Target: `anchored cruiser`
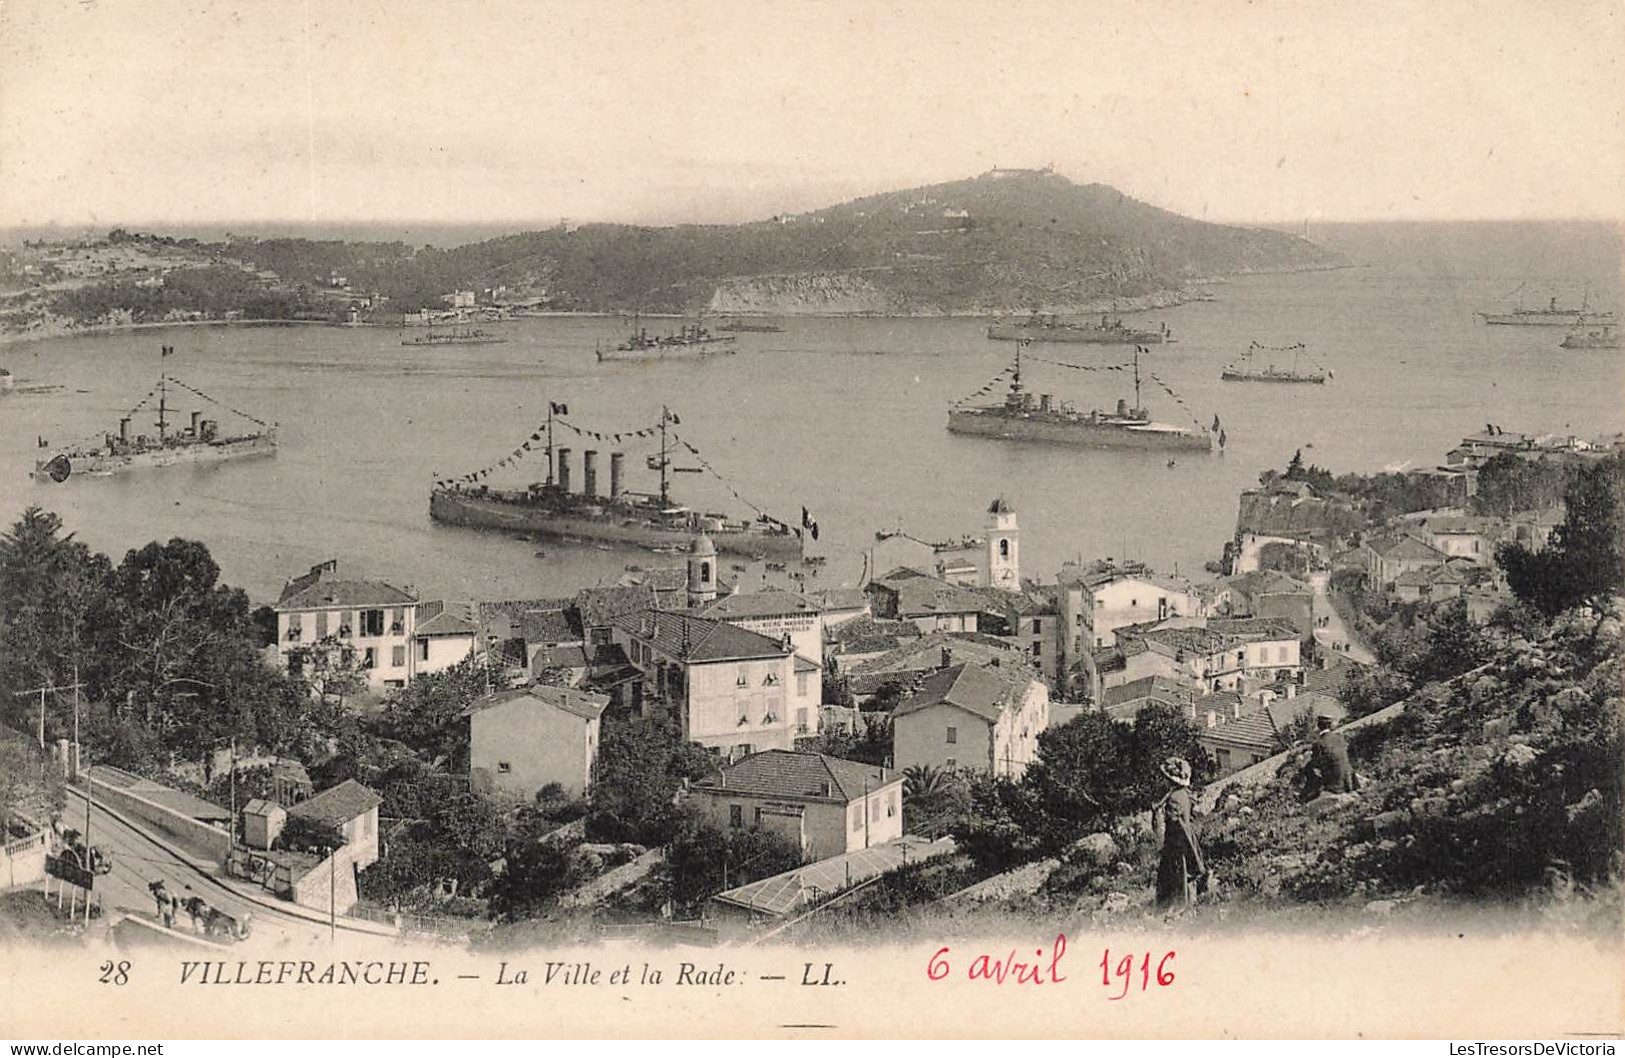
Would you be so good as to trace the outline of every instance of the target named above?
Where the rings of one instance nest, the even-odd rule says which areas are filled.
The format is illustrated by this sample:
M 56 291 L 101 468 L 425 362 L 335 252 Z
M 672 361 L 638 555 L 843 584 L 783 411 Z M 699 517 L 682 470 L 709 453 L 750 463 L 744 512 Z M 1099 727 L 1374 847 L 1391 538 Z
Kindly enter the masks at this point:
M 518 448 L 491 467 L 451 480 L 436 481 L 430 499 L 431 519 L 459 526 L 578 541 L 585 540 L 658 549 L 684 545 L 692 534 L 705 531 L 720 552 L 755 559 L 796 559 L 802 556 L 802 531 L 761 512 L 754 521 L 733 520 L 720 513 L 694 511 L 677 501 L 670 486 L 670 473 L 700 473 L 711 468 L 676 466 L 673 457 L 679 445 L 698 459 L 697 451 L 669 428 L 681 424 L 678 416 L 663 407 L 658 425 L 628 433 L 608 435 L 583 429 L 556 417 L 569 414 L 567 405 L 549 403 L 548 421 Z M 658 493 L 636 493 L 625 488 L 625 452 L 610 451 L 608 494 L 599 491 L 597 449 L 582 451 L 580 492 L 572 488 L 571 448 L 553 444 L 555 423 L 586 438 L 619 442 L 624 437 L 659 437 L 658 453 L 646 456 L 646 468 L 659 474 Z M 545 435 L 545 446 L 537 446 L 548 462 L 546 481 L 518 490 L 501 490 L 484 483 L 493 471 L 520 462 Z
M 651 337 L 646 328 L 637 328 L 626 341 L 611 349 L 599 347 L 595 350 L 597 361 L 660 359 L 671 356 L 688 355 L 705 355 L 719 351 L 732 352 L 737 339 L 731 335 L 718 336 L 712 334 L 700 324 L 682 326 L 678 333 L 664 336 Z
M 1304 349 L 1302 343 L 1283 348 L 1265 347 L 1254 341 L 1239 359 L 1223 368 L 1220 378 L 1224 381 L 1322 384 L 1333 377 L 1332 372 L 1318 367 L 1306 369 L 1300 368 L 1299 361 Z M 1261 367 L 1253 361 L 1256 352 L 1281 353 L 1292 352 L 1293 362 L 1290 368 L 1279 367 L 1272 361 Z
M 1158 331 L 1144 331 L 1126 327 L 1120 319 L 1110 319 L 1102 313 L 1099 323 L 1079 323 L 1063 321 L 1052 315 L 1042 315 L 1035 312 L 1025 320 L 989 325 L 986 337 L 995 340 L 1031 341 L 1058 343 L 1113 344 L 1158 344 L 1170 339 L 1170 333 L 1165 323 Z
M 1136 347 L 1133 365 L 1135 396 L 1133 408 L 1120 398 L 1115 411 L 1077 411 L 1070 402 L 1055 403 L 1049 393 L 1036 397 L 1025 392 L 1021 378 L 1021 345 L 1018 348 L 1008 394 L 1002 404 L 968 407 L 963 401 L 949 411 L 948 429 L 952 432 L 1015 440 L 1036 441 L 1106 448 L 1133 448 L 1159 450 L 1212 450 L 1213 433 L 1204 428 L 1191 429 L 1153 421 L 1141 404 L 1140 348 Z M 1124 365 L 1116 366 L 1092 369 L 1121 370 Z
M 118 434 L 106 433 L 98 440 L 81 441 L 35 463 L 34 478 L 62 482 L 75 475 L 108 475 L 142 467 L 211 462 L 275 454 L 277 443 L 275 425 L 230 408 L 185 383 L 167 375 L 161 375 L 154 390 L 120 419 Z M 180 388 L 257 427 L 241 433 L 222 434 L 219 420 L 202 418 L 202 412 L 191 411 L 189 426 L 177 426 L 169 420 L 169 388 Z M 130 425 L 136 413 L 156 397 L 157 403 L 156 435 L 130 434 Z M 160 356 L 173 355 L 173 347 L 164 346 Z

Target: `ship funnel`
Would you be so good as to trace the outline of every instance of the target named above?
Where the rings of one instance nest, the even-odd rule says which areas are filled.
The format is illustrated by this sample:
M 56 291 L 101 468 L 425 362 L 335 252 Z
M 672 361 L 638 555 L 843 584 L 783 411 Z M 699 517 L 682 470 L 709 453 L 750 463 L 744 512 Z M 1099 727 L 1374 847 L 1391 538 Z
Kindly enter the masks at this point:
M 557 467 L 556 473 L 559 489 L 566 493 L 570 492 L 571 486 L 570 457 L 572 449 L 565 447 L 557 447 L 556 452 Z
M 201 413 L 195 410 L 190 413 L 190 422 L 191 432 L 195 437 L 199 432 L 199 421 Z
M 131 420 L 127 415 L 119 420 L 119 433 L 120 441 L 127 444 L 129 440 L 129 427 Z
M 1119 418 L 1127 417 L 1128 412 L 1126 400 L 1120 398 L 1117 403 L 1116 413 Z
M 582 474 L 583 482 L 583 494 L 588 497 L 597 497 L 597 460 L 598 452 L 594 450 L 584 450 Z
M 1052 399 L 1052 394 L 1041 394 L 1039 400 L 1039 407 L 1041 411 L 1047 412 L 1051 411 Z
M 623 491 L 625 454 L 621 452 L 612 452 L 610 456 L 610 499 L 618 499 Z

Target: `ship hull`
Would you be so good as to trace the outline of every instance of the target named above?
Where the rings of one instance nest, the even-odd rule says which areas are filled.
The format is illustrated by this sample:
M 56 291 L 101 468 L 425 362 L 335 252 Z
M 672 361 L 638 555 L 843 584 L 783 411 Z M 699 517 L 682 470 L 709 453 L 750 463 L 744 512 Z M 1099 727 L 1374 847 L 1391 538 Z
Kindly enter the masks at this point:
M 1585 321 L 1585 314 L 1579 311 L 1563 312 L 1489 313 L 1479 314 L 1487 325 L 1528 326 L 1551 326 L 1574 327 L 1579 326 Z
M 1304 384 L 1324 384 L 1327 379 L 1323 376 L 1294 376 L 1278 374 L 1251 374 L 1227 371 L 1221 374 L 1221 380 L 1235 382 L 1258 382 Z
M 1139 429 L 1125 426 L 1077 422 L 1067 423 L 1004 416 L 977 411 L 957 410 L 949 413 L 948 428 L 950 432 L 1010 440 L 1040 442 L 1084 447 L 1168 451 L 1210 451 L 1212 446 L 1211 434 L 1181 431 Z
M 1092 344 L 1122 345 L 1127 344 L 1160 344 L 1165 340 L 1160 332 L 1075 330 L 1064 328 L 1034 328 L 1016 325 L 993 325 L 988 328 L 987 337 L 993 340 L 1016 341 L 1026 340 L 1047 343 Z
M 182 446 L 129 454 L 94 453 L 87 455 L 63 453 L 70 466 L 70 476 L 106 476 L 144 468 L 191 464 L 206 464 L 232 460 L 275 455 L 277 446 L 274 437 L 263 436 L 239 438 L 221 442 Z M 39 481 L 53 480 L 48 468 L 51 460 L 37 461 L 33 476 Z
M 646 524 L 626 524 L 613 518 L 566 513 L 447 490 L 437 490 L 430 494 L 430 519 L 460 527 L 546 537 L 556 539 L 567 537 L 632 546 L 651 547 L 687 544 L 695 532 L 687 529 L 668 529 Z M 719 552 L 752 559 L 797 559 L 801 554 L 800 542 L 796 535 L 705 530 Z
M 736 339 L 731 337 L 698 342 L 691 342 L 679 345 L 662 346 L 633 350 L 618 349 L 614 350 L 598 350 L 597 359 L 602 362 L 615 361 L 648 361 L 672 358 L 697 357 L 736 352 L 734 346 Z

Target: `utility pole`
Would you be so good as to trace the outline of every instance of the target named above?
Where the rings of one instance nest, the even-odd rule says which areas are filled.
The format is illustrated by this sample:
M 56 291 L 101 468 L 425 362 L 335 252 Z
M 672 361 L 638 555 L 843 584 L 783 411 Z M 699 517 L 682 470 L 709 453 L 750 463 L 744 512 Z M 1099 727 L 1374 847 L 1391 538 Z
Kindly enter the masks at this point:
M 337 849 L 329 849 L 330 875 L 330 943 L 336 943 L 336 855 Z

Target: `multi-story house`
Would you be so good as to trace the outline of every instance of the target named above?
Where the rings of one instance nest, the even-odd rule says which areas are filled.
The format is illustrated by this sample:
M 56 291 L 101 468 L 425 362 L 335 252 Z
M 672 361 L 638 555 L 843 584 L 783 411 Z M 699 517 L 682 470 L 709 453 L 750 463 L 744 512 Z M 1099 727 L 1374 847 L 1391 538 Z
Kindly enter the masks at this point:
M 664 712 L 675 720 L 682 737 L 734 760 L 767 749 L 792 749 L 795 738 L 815 735 L 818 730 L 817 699 L 810 699 L 810 673 L 798 674 L 790 639 L 772 639 L 725 622 L 681 612 L 645 610 L 616 617 L 611 629 L 613 640 L 641 675 L 632 703 L 646 716 Z M 797 675 L 807 675 L 808 698 L 801 695 Z
M 753 754 L 723 769 L 715 779 L 706 780 L 690 788 L 690 803 L 716 826 L 726 828 L 756 827 L 781 833 L 800 849 L 805 860 L 818 861 L 894 840 L 902 836 L 902 775 L 898 771 L 818 754 L 775 750 Z
M 567 688 L 536 684 L 525 687 L 495 692 L 471 703 L 463 713 L 470 721 L 470 769 L 475 789 L 530 800 L 543 787 L 557 783 L 568 798 L 583 794 L 590 784 L 598 749 L 600 722 L 609 697 Z
M 369 690 L 404 687 L 416 672 L 416 612 L 419 600 L 409 592 L 378 580 L 341 579 L 336 560 L 313 567 L 308 574 L 289 580 L 273 609 L 277 617 L 277 651 L 280 662 L 291 671 L 298 672 L 310 650 L 334 648 L 353 652 L 365 673 Z
M 876 618 L 912 621 L 922 632 L 977 632 L 980 615 L 987 606 L 986 600 L 978 593 L 906 567 L 899 567 L 864 586 L 871 600 L 871 611 Z
M 1038 735 L 1049 726 L 1049 694 L 1047 686 L 1031 672 L 958 663 L 935 672 L 893 710 L 894 759 L 900 769 L 926 765 L 937 768 L 964 768 L 1018 779 L 1037 757 Z

